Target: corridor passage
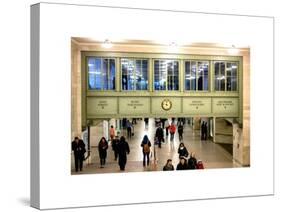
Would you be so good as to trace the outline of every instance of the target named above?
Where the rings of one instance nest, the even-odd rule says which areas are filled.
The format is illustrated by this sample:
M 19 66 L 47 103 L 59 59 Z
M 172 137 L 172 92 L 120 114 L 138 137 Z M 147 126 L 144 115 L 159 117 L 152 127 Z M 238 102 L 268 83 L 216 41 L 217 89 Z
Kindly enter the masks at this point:
M 145 129 L 145 125 L 143 120 L 138 120 L 136 125 L 134 125 L 134 135 L 131 139 L 127 139 L 127 132 L 125 129 L 120 131 L 120 136 L 124 135 L 125 136 L 130 148 L 130 153 L 127 158 L 127 163 L 125 172 L 137 172 L 162 170 L 168 158 L 171 159 L 175 169 L 179 161 L 178 148 L 180 144 L 178 134 L 176 131 L 174 141 L 170 141 L 170 135 L 166 137 L 161 149 L 157 145 L 153 145 L 156 128 L 154 119 L 150 118 L 149 121 L 149 125 L 147 129 Z M 231 154 L 229 153 L 219 145 L 209 140 L 200 140 L 200 130 L 193 130 L 191 126 L 187 124 L 184 125 L 183 142 L 189 153 L 194 152 L 197 160 L 202 160 L 204 165 L 205 169 L 216 168 L 226 168 L 241 167 L 240 165 L 233 161 Z M 72 174 L 85 174 L 108 173 L 119 173 L 121 172 L 118 165 L 118 160 L 114 161 L 114 153 L 111 146 L 111 142 L 109 142 L 109 146 L 107 153 L 106 163 L 104 168 L 100 168 L 100 161 L 97 147 L 92 147 L 91 160 L 84 161 L 84 167 L 82 172 L 76 173 L 73 166 L 73 154 L 72 157 Z M 142 148 L 140 145 L 144 135 L 148 135 L 152 145 L 151 149 L 153 153 L 151 156 L 151 162 L 149 167 L 143 167 L 142 161 L 143 157 Z

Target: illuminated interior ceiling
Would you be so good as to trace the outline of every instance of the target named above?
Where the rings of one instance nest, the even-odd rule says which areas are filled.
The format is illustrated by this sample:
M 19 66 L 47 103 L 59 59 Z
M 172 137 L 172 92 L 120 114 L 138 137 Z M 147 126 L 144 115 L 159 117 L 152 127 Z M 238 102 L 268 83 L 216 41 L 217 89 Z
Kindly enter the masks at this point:
M 187 47 L 206 48 L 210 48 L 229 49 L 233 49 L 235 48 L 240 50 L 241 51 L 249 51 L 249 46 L 244 46 L 232 44 L 214 43 L 194 42 L 193 43 L 189 42 L 182 43 L 178 43 L 175 41 L 164 41 L 144 40 L 121 40 L 99 39 L 95 39 L 84 37 L 72 37 L 72 40 L 77 43 L 83 45 L 103 44 L 106 41 L 108 41 L 114 45 L 128 45 L 149 46 L 163 46 L 178 47 L 183 48 Z

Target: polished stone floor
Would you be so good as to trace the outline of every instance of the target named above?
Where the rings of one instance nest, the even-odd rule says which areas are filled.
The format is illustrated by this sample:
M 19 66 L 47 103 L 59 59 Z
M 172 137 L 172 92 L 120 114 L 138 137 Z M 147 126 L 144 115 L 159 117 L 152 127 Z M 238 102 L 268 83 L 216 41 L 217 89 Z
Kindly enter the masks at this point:
M 162 170 L 163 167 L 168 159 L 171 159 L 175 169 L 179 161 L 177 150 L 179 145 L 179 140 L 177 132 L 175 135 L 174 141 L 170 141 L 170 136 L 166 137 L 161 149 L 159 149 L 157 145 L 152 147 L 153 152 L 155 152 L 156 157 L 152 154 L 150 167 L 143 167 L 142 162 L 142 149 L 140 145 L 143 137 L 146 134 L 152 142 L 155 132 L 155 128 L 154 119 L 150 119 L 148 129 L 145 129 L 144 122 L 138 119 L 137 125 L 134 126 L 134 136 L 130 139 L 127 140 L 130 147 L 130 153 L 128 156 L 125 172 L 137 172 Z M 204 141 L 200 141 L 200 132 L 192 130 L 192 129 L 189 125 L 185 125 L 183 137 L 183 141 L 189 152 L 195 152 L 195 158 L 202 160 L 206 169 L 215 168 L 226 168 L 241 167 L 240 165 L 233 161 L 232 156 L 223 148 L 219 145 L 214 143 L 210 140 Z M 105 168 L 100 168 L 98 152 L 97 148 L 92 148 L 92 155 L 91 160 L 84 161 L 84 168 L 82 172 L 75 173 L 72 156 L 72 174 L 85 174 L 108 173 L 116 173 L 121 172 L 119 169 L 118 162 L 114 160 L 114 153 L 112 150 L 111 146 L 108 147 L 106 163 Z M 120 133 L 126 136 L 126 132 L 125 130 Z

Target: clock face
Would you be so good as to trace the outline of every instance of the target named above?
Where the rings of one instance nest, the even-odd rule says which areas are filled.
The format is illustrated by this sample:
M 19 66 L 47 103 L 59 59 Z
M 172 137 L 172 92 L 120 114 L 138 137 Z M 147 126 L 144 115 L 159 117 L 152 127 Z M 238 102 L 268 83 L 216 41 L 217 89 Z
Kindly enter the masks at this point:
M 164 110 L 168 111 L 169 110 L 172 108 L 172 102 L 168 99 L 164 99 L 161 104 L 161 105 L 163 109 Z

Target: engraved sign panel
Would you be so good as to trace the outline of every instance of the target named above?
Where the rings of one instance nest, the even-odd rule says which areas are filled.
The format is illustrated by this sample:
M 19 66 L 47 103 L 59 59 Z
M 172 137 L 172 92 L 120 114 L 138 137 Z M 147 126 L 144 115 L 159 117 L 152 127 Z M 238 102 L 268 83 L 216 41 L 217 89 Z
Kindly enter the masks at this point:
M 149 114 L 150 112 L 150 98 L 142 97 L 136 97 L 130 98 L 120 97 L 119 100 L 119 112 L 120 114 L 129 115 L 138 115 Z
M 216 115 L 223 115 L 227 116 L 238 117 L 239 115 L 238 111 L 239 106 L 238 108 L 239 103 L 238 98 L 213 98 L 212 104 L 213 108 L 213 114 Z
M 207 115 L 211 114 L 211 98 L 183 98 L 183 113 L 186 115 Z
M 96 116 L 109 115 L 113 114 L 111 115 L 117 114 L 117 98 L 115 97 L 107 97 L 109 98 L 103 97 L 88 97 L 87 100 L 87 114 L 91 116 Z

